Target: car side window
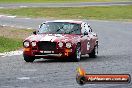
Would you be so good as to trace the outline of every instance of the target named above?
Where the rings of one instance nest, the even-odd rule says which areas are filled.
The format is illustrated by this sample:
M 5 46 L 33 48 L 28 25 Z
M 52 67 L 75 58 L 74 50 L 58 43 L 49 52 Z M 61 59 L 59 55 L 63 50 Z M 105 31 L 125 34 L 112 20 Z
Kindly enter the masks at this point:
M 87 23 L 82 23 L 81 28 L 82 26 L 81 32 L 82 34 L 87 33 L 91 32 L 89 31 L 90 29 L 89 30 Z
M 92 32 L 91 31 L 90 27 L 86 22 L 85 27 L 88 33 Z
M 74 26 L 72 28 L 73 34 L 80 34 L 80 26 L 78 24 L 74 24 Z

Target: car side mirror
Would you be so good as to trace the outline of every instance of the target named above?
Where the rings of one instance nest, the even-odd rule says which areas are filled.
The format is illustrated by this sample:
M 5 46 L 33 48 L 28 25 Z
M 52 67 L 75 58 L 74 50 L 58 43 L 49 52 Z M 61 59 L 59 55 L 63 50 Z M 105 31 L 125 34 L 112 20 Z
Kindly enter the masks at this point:
M 84 35 L 88 35 L 88 32 L 84 32 Z
M 91 31 L 92 32 L 93 32 L 92 28 Z
M 36 35 L 38 33 L 35 31 L 33 31 L 33 34 Z

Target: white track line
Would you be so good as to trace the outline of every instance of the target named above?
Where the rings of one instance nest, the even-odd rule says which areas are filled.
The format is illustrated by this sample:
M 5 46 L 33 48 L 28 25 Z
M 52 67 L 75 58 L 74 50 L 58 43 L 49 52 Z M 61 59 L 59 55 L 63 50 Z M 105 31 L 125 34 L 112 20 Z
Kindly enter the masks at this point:
M 23 18 L 26 19 L 32 19 L 30 18 Z
M 33 29 L 31 28 L 26 28 L 29 29 Z
M 16 79 L 23 80 L 29 80 L 31 78 L 29 77 L 21 77 Z
M 0 56 L 3 56 L 5 54 L 1 53 L 0 52 Z
M 11 18 L 15 18 L 17 16 L 7 16 L 5 17 Z
M 1 53 L 0 54 L 1 57 L 11 56 L 20 55 L 24 52 L 21 50 L 19 51 L 13 51 Z
M 7 25 L 2 25 L 4 27 Z
M 9 26 L 12 27 L 16 27 L 13 25 Z
M 0 9 L 3 9 L 5 7 L 0 7 Z
M 29 6 L 27 6 L 18 6 L 21 8 L 25 8 Z
M 0 17 L 6 16 L 4 15 L 0 15 Z

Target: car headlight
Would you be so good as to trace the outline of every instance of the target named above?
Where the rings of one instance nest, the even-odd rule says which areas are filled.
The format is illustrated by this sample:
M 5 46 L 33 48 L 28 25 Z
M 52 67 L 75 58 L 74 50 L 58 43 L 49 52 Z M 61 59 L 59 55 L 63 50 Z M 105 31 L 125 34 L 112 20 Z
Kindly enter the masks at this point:
M 72 44 L 70 43 L 66 43 L 66 47 L 69 48 L 73 47 L 72 46 Z
M 23 43 L 24 47 L 29 47 L 30 46 L 30 42 L 28 41 L 26 41 Z
M 63 43 L 62 42 L 58 42 L 60 43 L 58 44 L 60 48 L 63 47 Z
M 36 42 L 32 42 L 31 44 L 33 47 L 36 46 Z

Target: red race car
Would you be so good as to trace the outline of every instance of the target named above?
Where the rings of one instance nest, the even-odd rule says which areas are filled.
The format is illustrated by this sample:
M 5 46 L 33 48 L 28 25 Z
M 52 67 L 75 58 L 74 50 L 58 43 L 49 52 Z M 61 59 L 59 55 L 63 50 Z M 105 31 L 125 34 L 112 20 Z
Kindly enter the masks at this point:
M 23 52 L 24 60 L 27 62 L 32 62 L 36 59 L 43 58 L 49 58 L 56 59 L 53 57 L 64 58 L 68 58 L 73 61 L 80 61 L 82 55 L 88 54 L 89 56 L 90 57 L 95 58 L 98 51 L 97 49 L 98 47 L 98 38 L 96 33 L 92 32 L 92 28 L 90 26 L 87 22 L 80 21 L 66 20 L 57 20 L 53 21 L 47 21 L 41 24 L 38 31 L 34 31 L 32 35 L 25 39 L 23 42 L 24 51 Z

